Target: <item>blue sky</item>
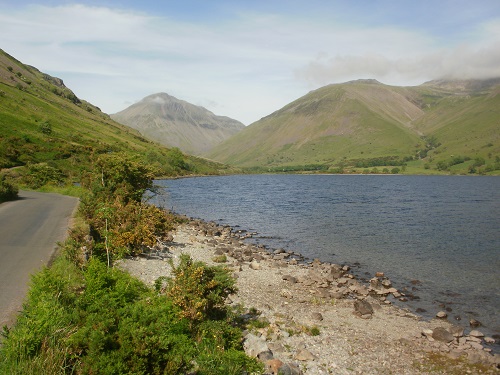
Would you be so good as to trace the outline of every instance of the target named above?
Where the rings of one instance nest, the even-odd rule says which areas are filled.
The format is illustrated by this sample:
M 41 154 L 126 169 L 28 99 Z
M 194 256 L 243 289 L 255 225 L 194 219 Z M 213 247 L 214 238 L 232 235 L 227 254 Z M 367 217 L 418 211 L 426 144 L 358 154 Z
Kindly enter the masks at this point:
M 418 85 L 428 80 L 442 78 L 487 78 L 500 76 L 500 0 L 453 1 L 359 0 L 334 1 L 321 0 L 216 0 L 152 1 L 118 0 L 92 1 L 30 0 L 0 1 L 0 48 L 23 62 L 62 79 L 81 98 L 89 101 L 108 113 L 117 112 L 150 94 L 163 92 L 204 107 L 219 115 L 225 115 L 249 124 L 267 115 L 312 90 L 331 83 L 338 83 L 361 78 L 374 78 L 386 84 L 399 85 Z

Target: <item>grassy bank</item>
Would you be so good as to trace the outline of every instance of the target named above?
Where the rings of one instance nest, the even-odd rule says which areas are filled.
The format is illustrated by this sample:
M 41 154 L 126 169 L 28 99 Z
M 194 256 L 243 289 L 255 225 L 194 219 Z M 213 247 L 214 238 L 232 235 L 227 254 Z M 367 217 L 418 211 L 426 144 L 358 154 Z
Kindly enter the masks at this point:
M 134 158 L 121 154 L 100 155 L 93 166 L 93 170 L 84 176 L 81 187 L 72 187 L 69 192 L 81 196 L 77 225 L 72 229 L 66 242 L 59 247 L 59 255 L 52 264 L 33 277 L 27 299 L 15 325 L 10 329 L 4 326 L 0 359 L 0 374 L 11 374 L 238 374 L 260 370 L 261 366 L 256 360 L 246 356 L 242 348 L 242 327 L 237 312 L 225 306 L 225 299 L 236 290 L 234 280 L 224 268 L 207 266 L 183 256 L 178 265 L 171 264 L 174 277 L 159 281 L 153 290 L 128 274 L 111 267 L 114 260 L 127 255 L 137 255 L 164 241 L 179 222 L 180 218 L 141 201 L 144 192 L 152 187 L 154 174 L 152 169 Z

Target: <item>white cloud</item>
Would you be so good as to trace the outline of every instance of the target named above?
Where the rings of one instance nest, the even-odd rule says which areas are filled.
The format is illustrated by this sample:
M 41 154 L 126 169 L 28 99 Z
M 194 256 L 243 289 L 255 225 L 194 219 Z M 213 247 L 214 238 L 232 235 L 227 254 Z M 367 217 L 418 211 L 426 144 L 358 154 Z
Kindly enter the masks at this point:
M 45 72 L 59 76 L 78 96 L 91 102 L 109 113 L 120 111 L 133 102 L 157 92 L 164 92 L 193 103 L 201 103 L 216 114 L 229 116 L 248 124 L 280 108 L 313 88 L 326 84 L 360 78 L 375 78 L 390 84 L 419 84 L 425 80 L 445 75 L 458 75 L 476 77 L 499 74 L 499 46 L 500 22 L 492 21 L 479 26 L 467 44 L 447 46 L 445 41 L 424 32 L 381 25 L 371 27 L 303 18 L 298 15 L 241 13 L 231 18 L 194 23 L 127 10 L 76 5 L 52 6 L 32 6 L 16 11 L 4 8 L 0 14 L 0 32 L 3 49 L 25 63 L 33 65 Z

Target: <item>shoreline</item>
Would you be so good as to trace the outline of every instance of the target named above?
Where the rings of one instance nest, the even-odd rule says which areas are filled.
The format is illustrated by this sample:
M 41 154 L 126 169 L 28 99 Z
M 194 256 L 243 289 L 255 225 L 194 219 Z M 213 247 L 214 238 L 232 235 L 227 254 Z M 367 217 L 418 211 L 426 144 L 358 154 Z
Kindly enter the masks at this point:
M 246 348 L 248 354 L 258 356 L 267 366 L 282 364 L 293 373 L 326 374 L 332 371 L 337 374 L 368 373 L 387 373 L 416 374 L 429 373 L 429 356 L 438 355 L 455 367 L 472 366 L 483 366 L 497 374 L 500 355 L 490 353 L 493 339 L 484 337 L 478 329 L 465 336 L 463 327 L 453 325 L 445 319 L 424 320 L 407 309 L 393 305 L 388 296 L 403 296 L 381 272 L 371 278 L 368 284 L 362 282 L 350 272 L 350 267 L 325 263 L 315 260 L 310 264 L 300 261 L 300 255 L 280 249 L 272 251 L 261 245 L 250 244 L 243 241 L 250 236 L 228 226 L 193 219 L 177 228 L 170 243 L 146 256 L 120 261 L 118 265 L 151 286 L 158 276 L 168 276 L 170 267 L 165 260 L 178 257 L 182 253 L 211 265 L 221 265 L 228 268 L 235 276 L 239 292 L 230 297 L 229 304 L 259 311 L 259 317 L 269 324 L 246 335 L 246 344 L 251 340 L 256 347 Z

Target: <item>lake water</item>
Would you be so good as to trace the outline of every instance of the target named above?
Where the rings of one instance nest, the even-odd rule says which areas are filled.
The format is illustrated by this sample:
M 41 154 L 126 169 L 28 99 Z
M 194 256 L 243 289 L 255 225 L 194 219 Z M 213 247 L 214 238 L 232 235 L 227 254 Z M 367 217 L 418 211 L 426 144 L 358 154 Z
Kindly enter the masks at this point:
M 315 175 L 237 175 L 239 176 L 207 177 L 156 181 L 163 188 L 155 200 L 156 204 L 188 216 L 230 225 L 259 233 L 252 241 L 274 248 L 283 248 L 298 252 L 311 259 L 318 258 L 323 261 L 354 266 L 354 273 L 369 280 L 378 271 L 384 272 L 398 289 L 406 289 L 417 298 L 400 304 L 415 311 L 419 308 L 427 311 L 420 313 L 427 318 L 432 317 L 439 311 L 448 307 L 450 320 L 461 319 L 460 324 L 466 326 L 469 319 L 474 318 L 483 323 L 482 331 L 489 334 L 500 334 L 500 194 L 500 177 L 442 176 Z

